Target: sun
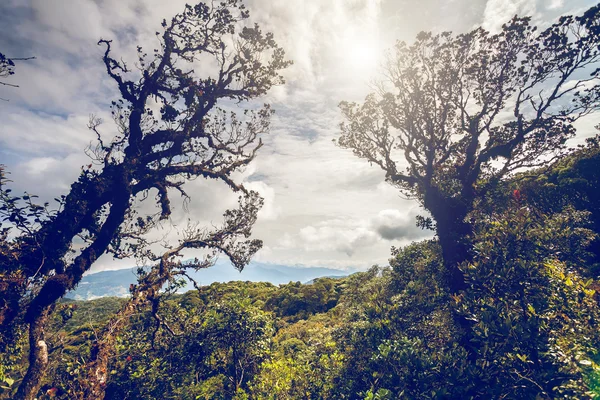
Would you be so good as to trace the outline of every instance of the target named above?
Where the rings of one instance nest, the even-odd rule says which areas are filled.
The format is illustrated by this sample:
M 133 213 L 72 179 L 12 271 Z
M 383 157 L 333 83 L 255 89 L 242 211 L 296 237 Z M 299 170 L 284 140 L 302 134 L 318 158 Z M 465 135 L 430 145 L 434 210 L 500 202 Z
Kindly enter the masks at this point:
M 353 31 L 347 36 L 343 42 L 341 58 L 342 66 L 350 75 L 365 77 L 374 75 L 381 64 L 383 52 L 383 49 L 377 37 L 373 33 Z
M 356 69 L 364 71 L 373 70 L 379 65 L 380 50 L 375 42 L 362 39 L 354 42 L 351 49 L 349 49 L 347 56 L 348 60 Z

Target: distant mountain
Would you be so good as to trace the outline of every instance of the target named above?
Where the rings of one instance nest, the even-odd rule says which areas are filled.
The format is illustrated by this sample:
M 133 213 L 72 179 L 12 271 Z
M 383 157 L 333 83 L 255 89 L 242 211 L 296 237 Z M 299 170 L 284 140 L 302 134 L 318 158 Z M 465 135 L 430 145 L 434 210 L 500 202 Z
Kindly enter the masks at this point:
M 189 274 L 199 285 L 208 285 L 215 282 L 244 281 L 261 282 L 269 282 L 276 285 L 297 281 L 311 283 L 318 277 L 343 277 L 357 271 L 353 270 L 343 271 L 329 268 L 317 267 L 293 266 L 256 262 L 252 262 L 240 273 L 228 262 L 219 260 L 214 267 Z M 66 297 L 78 300 L 88 300 L 109 296 L 124 297 L 128 295 L 130 284 L 137 282 L 136 268 L 129 268 L 120 270 L 104 271 L 84 276 L 76 289 L 68 293 Z M 182 290 L 186 291 L 192 289 L 191 283 Z
M 126 297 L 129 293 L 129 288 L 130 284 L 137 282 L 137 278 L 136 274 L 137 268 L 129 268 L 120 270 L 104 271 L 84 276 L 75 290 L 67 293 L 66 297 L 76 300 L 90 300 L 102 297 L 112 296 L 117 297 Z

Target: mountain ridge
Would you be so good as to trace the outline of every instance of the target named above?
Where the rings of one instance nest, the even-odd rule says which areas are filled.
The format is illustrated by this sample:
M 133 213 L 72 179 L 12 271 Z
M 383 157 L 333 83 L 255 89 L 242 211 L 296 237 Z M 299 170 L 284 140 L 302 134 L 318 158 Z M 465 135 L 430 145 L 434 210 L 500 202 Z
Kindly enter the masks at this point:
M 190 270 L 190 275 L 199 285 L 209 285 L 215 282 L 245 281 L 258 282 L 269 282 L 275 285 L 298 281 L 309 284 L 318 278 L 335 276 L 340 277 L 349 275 L 358 271 L 353 269 L 343 270 L 324 267 L 317 267 L 295 266 L 257 262 L 253 261 L 240 272 L 227 261 L 218 261 L 213 267 L 197 271 Z M 76 289 L 68 293 L 66 297 L 76 300 L 90 300 L 103 297 L 126 297 L 129 293 L 129 286 L 137 282 L 136 267 L 123 269 L 98 272 L 84 276 Z M 194 287 L 189 281 L 181 291 L 188 291 Z

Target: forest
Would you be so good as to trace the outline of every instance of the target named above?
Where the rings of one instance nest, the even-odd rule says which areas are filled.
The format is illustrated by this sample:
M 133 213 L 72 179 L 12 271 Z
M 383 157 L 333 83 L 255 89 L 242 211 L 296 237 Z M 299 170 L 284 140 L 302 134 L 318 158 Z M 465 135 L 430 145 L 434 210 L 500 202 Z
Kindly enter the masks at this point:
M 158 49 L 147 50 L 138 45 L 134 68 L 125 62 L 111 39 L 98 40 L 103 54 L 100 63 L 121 97 L 110 104 L 117 135 L 106 135 L 102 119 L 91 116 L 88 127 L 96 139 L 85 151 L 91 161 L 63 196 L 50 201 L 29 193 L 13 193 L 10 171 L 0 164 L 0 399 L 591 399 L 600 397 L 600 134 L 591 135 L 573 146 L 578 121 L 596 116 L 600 105 L 600 3 L 575 16 L 564 15 L 545 29 L 538 29 L 529 17 L 516 16 L 494 34 L 479 27 L 465 34 L 421 32 L 412 43 L 397 42 L 384 65 L 384 77 L 362 104 L 343 100 L 338 107 L 343 119 L 335 144 L 382 171 L 385 182 L 423 207 L 415 225 L 432 232 L 433 238 L 391 248 L 387 263 L 344 277 L 327 277 L 279 285 L 242 281 L 202 285 L 191 279 L 189 271 L 210 268 L 220 255 L 241 271 L 264 244 L 251 233 L 265 201 L 235 175 L 259 157 L 274 110 L 262 100 L 276 86 L 286 85 L 283 72 L 293 64 L 272 34 L 249 22 L 251 12 L 238 0 L 187 5 L 172 20 L 162 20 Z M 159 247 L 150 234 L 170 221 L 178 197 L 192 203 L 186 188 L 193 179 L 216 180 L 238 197 L 237 207 L 224 211 L 221 225 L 193 223 L 179 229 L 177 240 Z M 75 301 L 67 297 L 103 254 L 139 261 L 138 284 L 131 284 L 128 297 Z M 25 61 L 0 55 L 0 80 L 10 79 Z M 214 69 L 206 76 L 198 76 L 193 67 L 202 56 Z M 201 252 L 193 259 L 186 258 L 188 249 Z M 191 282 L 195 289 L 182 293 L 178 290 Z

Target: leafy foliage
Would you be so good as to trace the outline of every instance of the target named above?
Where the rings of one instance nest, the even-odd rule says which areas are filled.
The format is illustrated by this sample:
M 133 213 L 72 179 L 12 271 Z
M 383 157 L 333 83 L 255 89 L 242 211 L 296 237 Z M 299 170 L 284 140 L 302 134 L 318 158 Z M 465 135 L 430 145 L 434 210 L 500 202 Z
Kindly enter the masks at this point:
M 557 397 L 582 398 L 586 396 L 583 380 L 585 365 L 591 365 L 590 358 L 599 344 L 597 331 L 598 305 L 594 298 L 594 292 L 590 287 L 591 281 L 585 279 L 564 261 L 570 248 L 585 248 L 593 234 L 582 227 L 580 212 L 568 211 L 541 219 L 523 206 L 494 218 L 480 235 L 476 245 L 477 254 L 473 262 L 465 267 L 470 289 L 456 299 L 458 306 L 474 324 L 471 340 L 477 351 L 476 361 L 486 394 L 495 397 L 526 398 L 553 398 Z
M 574 398 L 587 399 L 599 396 L 599 388 L 598 282 L 590 274 L 590 245 L 597 237 L 596 225 L 590 222 L 596 206 L 586 198 L 600 171 L 581 168 L 581 162 L 594 163 L 598 155 L 593 139 L 588 146 L 547 168 L 526 173 L 499 187 L 474 212 L 473 260 L 461 264 L 468 288 L 457 295 L 447 288 L 442 248 L 437 240 L 422 241 L 393 251 L 389 267 L 378 267 L 340 279 L 322 278 L 311 284 L 291 283 L 277 287 L 267 283 L 236 282 L 216 283 L 181 295 L 165 294 L 157 309 L 137 308 L 117 336 L 109 365 L 106 398 L 257 399 L 337 398 L 341 399 L 452 398 L 476 399 L 497 398 Z M 85 392 L 86 359 L 92 350 L 89 339 L 103 330 L 116 310 L 129 302 L 115 299 L 102 299 L 89 302 L 63 302 L 51 323 L 49 375 L 44 381 L 39 395 L 57 398 L 78 398 Z M 24 372 L 18 358 L 22 348 L 14 350 L 16 371 Z M 469 322 L 468 331 L 454 317 L 461 314 Z M 162 325 L 156 325 L 155 313 L 162 317 Z M 561 185 L 579 190 L 562 191 Z M 561 201 L 552 202 L 549 193 Z

